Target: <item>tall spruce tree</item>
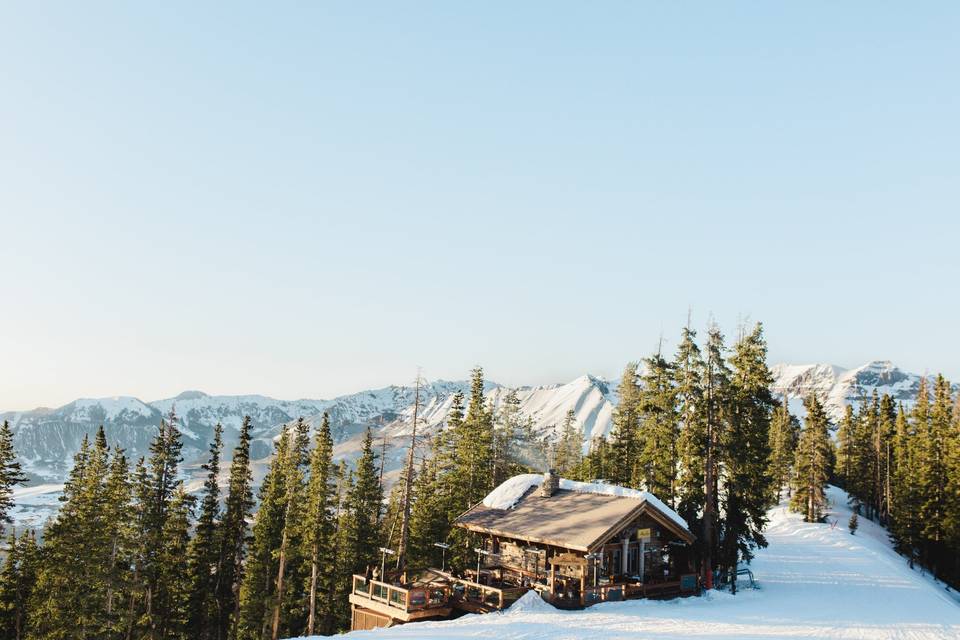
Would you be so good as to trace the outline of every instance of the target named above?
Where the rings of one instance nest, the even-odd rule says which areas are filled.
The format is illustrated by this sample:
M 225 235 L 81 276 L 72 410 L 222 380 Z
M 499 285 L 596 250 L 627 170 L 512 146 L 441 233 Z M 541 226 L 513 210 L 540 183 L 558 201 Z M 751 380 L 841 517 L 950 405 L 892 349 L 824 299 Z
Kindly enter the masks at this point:
M 176 412 L 171 408 L 167 418 L 161 421 L 158 431 L 150 446 L 150 455 L 147 461 L 148 474 L 146 479 L 148 492 L 143 496 L 148 502 L 144 505 L 143 540 L 145 550 L 142 575 L 146 590 L 143 618 L 145 627 L 144 636 L 149 639 L 164 638 L 168 631 L 177 629 L 181 613 L 179 609 L 180 575 L 169 571 L 163 564 L 168 545 L 178 546 L 183 540 L 168 539 L 169 535 L 180 535 L 180 520 L 189 517 L 190 503 L 187 495 L 182 492 L 183 484 L 179 476 L 179 465 L 182 461 L 182 442 Z M 172 517 L 176 521 L 167 523 Z
M 889 524 L 892 495 L 892 486 L 894 462 L 894 443 L 896 431 L 896 407 L 892 397 L 888 394 L 883 394 L 880 400 L 879 423 L 879 429 L 877 447 L 880 462 L 879 466 L 881 487 L 880 515 L 881 521 L 885 524 Z
M 308 559 L 310 571 L 308 579 L 308 612 L 306 634 L 313 635 L 317 632 L 328 635 L 333 632 L 331 616 L 327 615 L 330 604 L 326 602 L 334 588 L 331 572 L 336 565 L 335 558 L 334 535 L 336 523 L 334 511 L 336 498 L 332 463 L 333 443 L 328 415 L 325 411 L 314 438 L 314 444 L 310 457 L 309 481 L 306 490 L 302 541 L 304 545 L 303 555 Z
M 189 533 L 194 497 L 186 492 L 181 484 L 175 488 L 167 508 L 162 531 L 162 543 L 157 551 L 158 577 L 159 588 L 157 593 L 161 598 L 156 609 L 155 626 L 150 632 L 149 637 L 173 640 L 193 640 L 188 630 L 190 585 L 189 574 L 182 566 L 183 560 L 188 557 L 190 541 Z
M 259 508 L 254 519 L 250 549 L 240 593 L 240 621 L 238 637 L 242 640 L 261 640 L 268 637 L 271 627 L 273 606 L 276 597 L 275 582 L 277 567 L 277 553 L 283 537 L 286 509 L 288 460 L 294 447 L 292 441 L 293 435 L 290 429 L 284 428 L 276 444 L 273 458 L 261 486 L 259 494 Z
M 458 498 L 460 508 L 465 509 L 478 501 L 492 489 L 493 445 L 494 420 L 492 410 L 488 407 L 484 394 L 483 368 L 477 367 L 471 373 L 471 384 L 470 397 L 465 416 L 462 423 L 454 433 L 457 473 L 461 479 Z
M 674 387 L 674 396 L 679 433 L 678 440 L 679 459 L 678 486 L 678 513 L 686 520 L 692 531 L 702 530 L 702 516 L 706 501 L 705 478 L 707 443 L 706 420 L 704 409 L 704 363 L 701 351 L 695 342 L 696 334 L 689 326 L 684 328 L 673 365 Z M 703 538 L 699 535 L 694 548 L 699 559 L 703 556 Z
M 559 438 L 553 443 L 552 466 L 559 475 L 568 477 L 580 466 L 582 459 L 582 433 L 576 420 L 576 414 L 572 408 L 565 415 Z
M 613 414 L 613 426 L 611 436 L 610 454 L 613 462 L 609 479 L 614 483 L 628 486 L 642 473 L 639 467 L 639 434 L 640 414 L 639 410 L 640 396 L 640 387 L 637 362 L 630 362 L 625 368 L 618 387 L 619 400 Z
M 334 515 L 336 524 L 334 535 L 334 552 L 335 564 L 332 568 L 333 591 L 325 603 L 325 624 L 338 631 L 349 629 L 351 621 L 350 610 L 345 604 L 352 586 L 352 576 L 355 572 L 357 560 L 354 556 L 352 517 L 347 500 L 353 491 L 352 474 L 343 460 L 336 467 L 336 498 Z
M 14 446 L 14 435 L 8 420 L 4 420 L 0 426 L 0 534 L 3 530 L 3 524 L 11 522 L 8 510 L 13 506 L 13 492 L 15 487 L 24 483 L 27 479 L 18 460 Z
M 18 538 L 12 531 L 8 538 L 6 558 L 0 571 L 0 637 L 16 640 L 26 638 L 30 630 L 28 624 L 28 603 L 35 585 L 39 559 L 39 552 L 34 532 L 25 530 Z
M 774 412 L 771 422 L 769 436 L 770 455 L 768 468 L 775 493 L 775 501 L 779 502 L 783 488 L 788 487 L 788 497 L 790 492 L 791 473 L 795 455 L 795 450 L 798 444 L 800 427 L 797 418 L 790 413 L 788 399 L 785 395 L 782 401 Z
M 372 434 L 369 427 L 364 438 L 361 457 L 357 460 L 354 481 L 346 496 L 345 523 L 346 548 L 352 560 L 348 567 L 352 573 L 362 574 L 366 567 L 379 564 L 380 556 L 378 552 L 381 542 L 380 522 L 382 513 L 383 492 L 377 471 L 376 458 L 372 443 Z
M 238 443 L 233 452 L 230 468 L 228 486 L 219 538 L 219 549 L 214 590 L 216 601 L 215 639 L 220 640 L 237 637 L 237 626 L 239 622 L 239 595 L 244 576 L 244 570 L 248 532 L 246 523 L 253 509 L 252 476 L 250 465 L 251 419 L 246 415 L 242 421 Z
M 804 401 L 806 415 L 796 454 L 795 492 L 791 501 L 791 508 L 804 514 L 804 520 L 808 522 L 818 522 L 822 519 L 827 500 L 825 490 L 831 471 L 831 442 L 829 434 L 829 420 L 822 404 L 815 394 L 810 394 Z
M 920 540 L 919 491 L 916 472 L 918 455 L 914 427 L 902 404 L 897 408 L 896 433 L 893 440 L 896 451 L 896 464 L 894 469 L 893 500 L 891 507 L 892 522 L 890 527 L 895 549 L 907 557 L 911 567 L 916 559 Z M 925 394 L 925 382 L 921 380 L 921 388 L 918 400 Z
M 640 376 L 641 384 L 637 409 L 639 414 L 638 435 L 638 448 L 639 472 L 632 479 L 632 485 L 646 489 L 671 506 L 675 506 L 676 500 L 675 484 L 678 464 L 677 442 L 678 438 L 678 426 L 674 403 L 673 368 L 659 351 L 644 361 L 644 373 Z
M 134 562 L 135 543 L 134 532 L 133 490 L 128 462 L 122 449 L 114 447 L 106 480 L 103 488 L 104 494 L 102 517 L 103 542 L 106 546 L 102 555 L 104 559 L 105 611 L 105 623 L 102 637 L 122 638 L 128 625 L 126 603 L 133 590 L 133 578 L 130 569 Z
M 724 516 L 723 522 L 722 560 L 724 566 L 731 571 L 731 591 L 736 592 L 736 568 L 739 560 L 749 562 L 753 556 L 753 549 L 766 547 L 767 543 L 763 533 L 767 520 L 766 510 L 770 505 L 772 494 L 766 469 L 769 453 L 768 439 L 771 414 L 776 405 L 770 390 L 773 378 L 766 364 L 767 348 L 761 324 L 757 323 L 752 331 L 742 336 L 735 346 L 730 362 L 733 373 L 730 380 L 729 423 L 723 435 L 721 452 L 724 481 L 722 495 Z
M 703 393 L 703 417 L 705 428 L 705 460 L 704 479 L 705 491 L 703 521 L 703 580 L 707 589 L 712 588 L 715 559 L 720 558 L 719 486 L 722 443 L 727 440 L 726 433 L 729 422 L 731 390 L 731 372 L 726 364 L 724 338 L 717 325 L 711 325 L 708 330 L 704 352 Z
M 305 476 L 309 461 L 309 426 L 301 416 L 293 426 L 292 446 L 285 462 L 285 484 L 284 509 L 280 545 L 277 550 L 276 593 L 273 611 L 271 639 L 278 640 L 281 628 L 290 633 L 286 635 L 299 635 L 302 611 L 299 591 L 303 584 L 299 573 L 303 563 L 301 537 L 303 530 L 300 523 L 304 504 Z
M 210 444 L 208 461 L 200 467 L 206 474 L 196 525 L 187 555 L 187 568 L 189 585 L 187 630 L 191 637 L 200 640 L 210 640 L 216 638 L 216 592 L 215 588 L 220 548 L 220 493 L 218 481 L 220 466 L 220 457 L 223 445 L 222 437 L 223 429 L 219 422 L 214 427 L 213 439 Z
M 854 468 L 855 461 L 854 448 L 857 443 L 855 438 L 857 430 L 856 419 L 853 407 L 845 404 L 843 417 L 840 421 L 837 430 L 836 453 L 836 463 L 835 474 L 843 488 L 853 495 L 853 483 L 855 479 Z
M 948 496 L 949 453 L 952 444 L 949 439 L 953 425 L 953 404 L 950 384 L 941 374 L 934 381 L 932 402 L 926 419 L 918 421 L 917 430 L 919 461 L 917 471 L 919 479 L 919 515 L 922 526 L 920 533 L 923 540 L 921 547 L 921 560 L 935 575 L 940 576 L 950 560 L 946 544 L 948 536 L 944 527 L 946 519 L 948 504 L 957 500 L 958 496 Z
M 429 458 L 423 462 L 415 480 L 414 489 L 414 501 L 411 508 L 411 545 L 409 567 L 413 572 L 441 565 L 444 555 L 435 543 L 445 541 L 449 532 L 450 524 L 448 520 L 442 481 L 438 473 L 439 465 L 436 458 Z
M 84 438 L 62 495 L 62 506 L 56 518 L 47 528 L 34 596 L 29 605 L 31 633 L 40 638 L 64 639 L 111 636 L 112 621 L 106 613 L 106 603 L 109 581 L 110 524 L 104 521 L 107 506 L 104 488 L 109 469 L 109 449 L 101 426 L 91 447 Z
M 528 462 L 540 463 L 545 462 L 537 458 L 537 453 L 532 445 L 534 440 L 531 417 L 523 415 L 520 409 L 521 402 L 516 390 L 510 390 L 504 398 L 495 419 L 493 449 L 493 472 L 492 485 L 497 486 L 510 477 L 526 471 Z

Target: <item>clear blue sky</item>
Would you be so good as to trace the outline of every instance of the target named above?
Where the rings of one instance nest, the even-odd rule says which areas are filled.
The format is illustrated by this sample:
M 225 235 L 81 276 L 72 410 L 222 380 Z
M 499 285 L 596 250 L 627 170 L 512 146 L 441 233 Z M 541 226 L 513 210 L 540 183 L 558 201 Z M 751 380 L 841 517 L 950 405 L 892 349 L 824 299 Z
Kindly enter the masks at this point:
M 960 3 L 632 3 L 535 2 L 149 3 L 11 2 L 0 5 L 0 409 L 62 404 L 78 396 L 129 394 L 151 400 L 194 387 L 213 393 L 263 393 L 283 397 L 323 397 L 412 379 L 419 365 L 428 377 L 460 378 L 477 362 L 496 380 L 510 384 L 559 382 L 589 371 L 615 377 L 626 361 L 649 354 L 662 334 L 671 350 L 691 308 L 698 328 L 714 316 L 730 335 L 741 317 L 766 323 L 772 361 L 826 361 L 849 367 L 882 357 L 909 369 L 960 375 L 957 335 L 960 166 Z

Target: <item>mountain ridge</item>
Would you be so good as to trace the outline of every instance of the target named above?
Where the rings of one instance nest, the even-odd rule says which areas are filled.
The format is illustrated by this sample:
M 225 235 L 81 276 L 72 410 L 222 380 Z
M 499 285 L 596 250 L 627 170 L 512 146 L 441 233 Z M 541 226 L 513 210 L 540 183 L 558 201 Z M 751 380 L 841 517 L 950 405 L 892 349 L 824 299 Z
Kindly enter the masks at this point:
M 102 423 L 109 441 L 123 447 L 131 461 L 146 455 L 160 419 L 175 407 L 183 437 L 183 474 L 191 488 L 199 486 L 199 467 L 204 460 L 215 423 L 224 425 L 224 462 L 229 461 L 244 415 L 251 416 L 253 441 L 251 445 L 255 482 L 261 480 L 272 452 L 272 442 L 284 425 L 301 416 L 315 426 L 325 411 L 330 415 L 337 459 L 352 461 L 359 453 L 363 435 L 369 426 L 384 457 L 385 478 L 392 482 L 405 459 L 411 425 L 414 389 L 410 386 L 392 385 L 326 399 L 282 400 L 256 394 L 232 395 L 209 395 L 199 390 L 187 390 L 173 397 L 147 402 L 131 396 L 77 399 L 60 407 L 0 413 L 0 419 L 10 419 L 15 436 L 15 445 L 32 485 L 48 485 L 55 488 L 64 481 L 84 436 L 90 437 Z M 770 367 L 775 379 L 772 389 L 778 397 L 787 396 L 792 411 L 803 417 L 802 397 L 811 391 L 820 394 L 833 421 L 841 418 L 845 404 L 855 404 L 866 394 L 886 392 L 908 405 L 919 384 L 920 375 L 902 371 L 889 361 L 876 360 L 852 369 L 826 364 L 775 364 Z M 512 390 L 519 396 L 521 413 L 532 419 L 535 433 L 548 439 L 555 435 L 567 412 L 572 409 L 582 432 L 584 451 L 593 438 L 608 436 L 612 427 L 614 410 L 618 400 L 615 382 L 586 373 L 566 383 L 516 387 L 510 388 L 488 380 L 484 389 L 488 400 L 497 408 Z M 421 442 L 444 426 L 455 392 L 469 393 L 469 381 L 437 380 L 423 384 L 418 425 Z M 41 508 L 46 498 L 38 498 L 36 492 L 28 492 Z

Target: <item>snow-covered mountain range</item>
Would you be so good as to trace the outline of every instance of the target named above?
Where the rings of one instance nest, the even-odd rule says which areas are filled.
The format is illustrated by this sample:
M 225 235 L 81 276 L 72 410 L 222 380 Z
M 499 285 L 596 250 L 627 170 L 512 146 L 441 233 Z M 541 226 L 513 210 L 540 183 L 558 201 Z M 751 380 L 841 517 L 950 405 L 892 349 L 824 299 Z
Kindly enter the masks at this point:
M 173 398 L 147 402 L 128 396 L 77 400 L 58 408 L 0 414 L 13 425 L 16 447 L 33 486 L 20 491 L 16 516 L 20 519 L 39 521 L 57 505 L 52 496 L 65 478 L 84 435 L 92 435 L 102 423 L 109 441 L 125 449 L 131 461 L 145 455 L 160 419 L 173 408 L 179 417 L 183 440 L 184 470 L 192 489 L 200 486 L 199 470 L 216 422 L 224 424 L 225 458 L 229 459 L 244 415 L 250 415 L 253 425 L 252 457 L 256 460 L 254 474 L 259 483 L 272 450 L 272 442 L 284 424 L 302 416 L 315 425 L 324 411 L 330 414 L 338 459 L 352 460 L 358 455 L 364 431 L 369 425 L 384 453 L 385 476 L 392 480 L 404 460 L 412 420 L 414 389 L 409 386 L 392 386 L 324 400 L 279 400 L 259 395 L 215 396 L 189 390 Z M 802 415 L 801 397 L 814 390 L 824 399 L 833 418 L 839 418 L 845 404 L 858 402 L 862 395 L 878 390 L 908 403 L 919 383 L 920 375 L 902 371 L 889 362 L 876 361 L 851 370 L 824 364 L 773 366 L 775 393 L 788 395 L 794 411 Z M 608 435 L 617 401 L 616 384 L 589 374 L 563 384 L 516 388 L 522 413 L 532 418 L 537 431 L 547 438 L 558 428 L 568 410 L 572 409 L 582 429 L 585 448 L 593 437 Z M 422 387 L 418 432 L 425 435 L 442 428 L 456 391 L 468 392 L 468 381 L 435 381 Z M 497 406 L 511 389 L 488 381 L 485 393 Z
M 865 397 L 869 397 L 876 391 L 879 395 L 888 394 L 897 402 L 902 402 L 907 406 L 911 405 L 923 376 L 903 371 L 889 361 L 873 361 L 859 367 L 848 369 L 826 364 L 792 365 L 778 364 L 770 367 L 775 379 L 773 390 L 780 397 L 787 395 L 792 412 L 802 417 L 805 413 L 801 399 L 813 391 L 824 403 L 830 417 L 837 422 L 842 416 L 846 405 L 856 405 Z

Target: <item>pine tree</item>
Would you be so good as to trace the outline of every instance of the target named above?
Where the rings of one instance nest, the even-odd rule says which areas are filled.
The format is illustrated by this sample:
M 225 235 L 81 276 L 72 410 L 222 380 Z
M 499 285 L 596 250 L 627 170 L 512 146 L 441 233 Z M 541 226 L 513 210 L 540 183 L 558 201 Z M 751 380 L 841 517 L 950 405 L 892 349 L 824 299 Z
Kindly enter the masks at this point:
M 349 564 L 351 574 L 362 574 L 367 566 L 371 566 L 379 563 L 380 532 L 379 528 L 383 498 L 383 492 L 376 470 L 376 455 L 373 450 L 371 430 L 368 428 L 364 439 L 361 456 L 357 461 L 354 481 L 346 496 L 345 515 L 346 519 L 345 542 L 348 555 L 352 560 Z
M 34 531 L 25 531 L 18 537 L 11 531 L 7 544 L 7 556 L 0 571 L 0 637 L 18 640 L 26 637 L 28 632 L 28 603 L 35 585 L 39 554 Z
M 255 516 L 249 553 L 240 592 L 240 620 L 239 635 L 241 639 L 260 640 L 268 636 L 272 619 L 271 615 L 275 598 L 276 554 L 282 541 L 286 509 L 285 505 L 288 461 L 293 444 L 291 431 L 285 428 L 276 444 L 274 455 L 260 489 L 259 496 L 259 508 Z
M 137 462 L 131 478 L 133 496 L 132 517 L 133 542 L 131 567 L 133 568 L 127 605 L 126 620 L 127 629 L 124 637 L 129 640 L 137 633 L 138 637 L 143 634 L 145 619 L 143 614 L 146 609 L 145 603 L 147 598 L 146 570 L 153 552 L 148 548 L 146 534 L 149 518 L 149 510 L 153 493 L 145 458 L 141 457 Z
M 527 470 L 523 453 L 524 448 L 529 450 L 533 441 L 532 419 L 520 412 L 520 400 L 516 390 L 510 390 L 504 398 L 495 420 L 493 454 L 493 474 L 492 485 L 497 486 L 510 477 Z M 534 458 L 535 464 L 544 462 Z
M 415 498 L 411 510 L 411 545 L 409 567 L 414 572 L 441 565 L 444 553 L 434 544 L 446 540 L 450 528 L 445 501 L 445 497 L 438 472 L 438 465 L 435 457 L 424 461 L 415 480 L 414 491 Z
M 130 568 L 134 561 L 134 527 L 132 497 L 132 487 L 128 462 L 122 449 L 114 447 L 107 478 L 103 489 L 104 495 L 102 517 L 106 559 L 104 580 L 105 586 L 105 623 L 102 637 L 122 637 L 128 625 L 124 604 L 132 593 L 133 579 Z
M 345 463 L 341 461 L 336 470 L 336 496 L 334 517 L 336 524 L 334 535 L 334 552 L 335 564 L 331 572 L 333 588 L 324 604 L 323 618 L 325 626 L 338 631 L 348 629 L 350 625 L 350 609 L 345 604 L 351 589 L 352 577 L 356 568 L 355 548 L 353 542 L 351 521 L 352 515 L 349 509 L 348 498 L 353 492 L 352 474 Z
M 588 453 L 584 458 L 579 470 L 575 474 L 575 479 L 583 481 L 606 480 L 610 477 L 613 465 L 610 442 L 601 434 L 591 439 Z
M 850 483 L 850 490 L 853 495 L 861 504 L 865 506 L 866 516 L 872 519 L 875 515 L 875 509 L 877 502 L 876 482 L 878 463 L 873 445 L 879 425 L 878 405 L 875 398 L 873 403 L 868 397 L 864 396 L 861 400 L 854 425 L 854 443 L 852 457 L 852 468 L 853 476 Z
M 791 505 L 794 510 L 804 514 L 804 520 L 808 522 L 819 522 L 822 518 L 826 503 L 825 489 L 830 476 L 830 463 L 831 443 L 829 433 L 829 421 L 822 404 L 814 393 L 804 399 L 804 405 L 807 412 L 796 453 L 796 465 L 795 490 Z
M 789 410 L 788 400 L 785 395 L 782 401 L 775 411 L 771 420 L 769 440 L 770 454 L 768 468 L 775 492 L 775 501 L 779 503 L 783 487 L 788 487 L 788 496 L 795 451 L 799 437 L 799 423 Z
M 942 375 L 938 375 L 934 383 L 932 404 L 926 418 L 918 416 L 917 432 L 919 459 L 917 471 L 919 482 L 919 517 L 922 524 L 921 535 L 924 542 L 921 546 L 923 563 L 939 576 L 943 566 L 949 561 L 946 547 L 947 533 L 944 528 L 946 518 L 948 477 L 948 457 L 951 444 L 948 440 L 953 424 L 953 404 L 950 384 Z
M 15 532 L 11 532 L 7 539 L 6 557 L 0 572 L 0 637 L 7 638 L 22 638 L 22 618 L 20 618 L 23 609 L 17 605 L 17 590 L 20 579 L 20 568 L 21 560 L 19 554 L 18 539 Z
M 948 433 L 946 448 L 944 455 L 947 469 L 946 502 L 944 506 L 944 521 L 945 541 L 949 548 L 947 552 L 948 558 L 952 554 L 952 564 L 949 569 L 950 582 L 955 586 L 960 585 L 960 395 L 958 393 L 953 412 L 953 420 Z
M 678 442 L 679 457 L 678 490 L 678 513 L 686 520 L 692 531 L 700 531 L 702 527 L 702 516 L 706 501 L 705 478 L 707 443 L 706 418 L 704 410 L 704 363 L 701 352 L 695 341 L 696 332 L 685 326 L 673 365 L 674 385 L 674 398 L 679 431 Z M 698 535 L 695 550 L 697 557 L 703 557 L 703 537 Z
M 639 441 L 638 443 L 640 389 L 637 363 L 631 362 L 625 367 L 618 389 L 619 401 L 613 415 L 613 426 L 611 436 L 611 457 L 613 462 L 609 479 L 616 484 L 630 485 L 641 472 L 639 468 Z
M 562 425 L 559 439 L 554 443 L 552 456 L 553 461 L 551 465 L 559 475 L 569 477 L 580 464 L 582 460 L 582 434 L 576 420 L 576 414 L 572 408 L 566 414 Z
M 216 599 L 216 640 L 224 640 L 236 637 L 239 618 L 239 600 L 240 586 L 243 581 L 247 539 L 247 521 L 253 509 L 252 476 L 250 465 L 251 419 L 246 415 L 242 422 L 238 443 L 233 452 L 229 475 L 228 491 L 225 503 L 223 520 L 220 526 L 219 550 L 214 591 Z
M 166 509 L 166 516 L 163 523 L 161 547 L 157 550 L 158 578 L 159 587 L 157 591 L 161 598 L 158 604 L 154 637 L 173 640 L 189 640 L 193 638 L 188 631 L 190 601 L 190 575 L 182 566 L 183 560 L 188 557 L 188 551 L 190 544 L 189 532 L 194 498 L 186 492 L 182 486 L 177 486 Z
M 853 485 L 855 480 L 854 469 L 855 458 L 854 454 L 855 436 L 857 429 L 854 411 L 852 405 L 845 405 L 844 410 L 844 415 L 838 426 L 837 432 L 836 455 L 836 473 L 841 485 L 852 497 Z
M 109 637 L 113 628 L 106 606 L 110 583 L 111 524 L 103 519 L 108 512 L 105 487 L 109 471 L 109 451 L 102 427 L 97 432 L 93 446 L 84 438 L 64 490 L 61 509 L 47 529 L 33 597 L 28 607 L 33 636 L 58 639 L 94 637 Z
M 458 506 L 462 511 L 479 501 L 492 489 L 493 445 L 493 415 L 485 400 L 483 372 L 479 366 L 471 372 L 471 386 L 470 397 L 465 417 L 453 434 L 454 438 L 456 473 L 459 478 L 457 497 Z
M 306 489 L 303 542 L 305 555 L 309 560 L 310 571 L 308 588 L 308 614 L 306 635 L 314 635 L 315 631 L 328 635 L 335 630 L 329 627 L 331 620 L 321 615 L 327 608 L 324 601 L 334 589 L 331 570 L 335 565 L 334 533 L 335 529 L 334 506 L 333 464 L 332 460 L 333 446 L 328 413 L 324 413 L 319 428 L 316 432 L 310 459 L 309 483 Z M 318 611 L 318 597 L 320 601 Z
M 163 638 L 168 630 L 174 629 L 179 623 L 180 612 L 176 610 L 179 584 L 178 577 L 165 569 L 162 556 L 167 545 L 181 542 L 166 540 L 170 526 L 176 526 L 178 521 L 168 526 L 168 520 L 172 517 L 179 520 L 190 506 L 181 496 L 182 482 L 178 477 L 182 446 L 181 435 L 177 427 L 178 418 L 172 408 L 166 420 L 161 420 L 158 432 L 150 446 L 150 456 L 147 461 L 149 497 L 143 495 L 146 500 L 143 523 L 144 549 L 142 575 L 146 589 L 144 619 L 146 638 Z
M 678 462 L 677 447 L 678 427 L 674 404 L 673 374 L 672 365 L 664 359 L 659 351 L 645 360 L 645 372 L 640 376 L 641 386 L 638 401 L 639 424 L 638 437 L 639 473 L 632 478 L 632 485 L 645 488 L 672 507 L 676 497 L 675 484 Z
M 201 468 L 206 474 L 196 525 L 187 555 L 187 566 L 189 585 L 188 606 L 189 610 L 187 629 L 190 637 L 199 640 L 209 640 L 215 638 L 216 598 L 215 588 L 220 548 L 219 522 L 220 516 L 220 492 L 218 482 L 223 428 L 219 422 L 214 427 L 213 440 L 210 445 L 208 460 Z
M 894 465 L 894 444 L 896 432 L 896 407 L 894 401 L 887 393 L 880 398 L 879 425 L 879 434 L 878 450 L 880 457 L 879 465 L 881 488 L 880 515 L 882 523 L 889 524 L 892 495 L 892 485 Z
M 703 392 L 703 407 L 702 411 L 705 428 L 705 463 L 704 474 L 705 496 L 703 520 L 703 577 L 706 588 L 712 588 L 714 559 L 720 557 L 718 508 L 720 468 L 722 457 L 721 443 L 725 442 L 730 410 L 731 387 L 730 382 L 731 373 L 726 363 L 724 337 L 716 325 L 709 327 L 704 353 Z
M 24 483 L 27 479 L 23 473 L 14 448 L 14 436 L 9 422 L 5 419 L 0 426 L 0 534 L 3 530 L 3 523 L 11 522 L 9 511 L 13 504 L 13 492 L 15 487 Z
M 919 489 L 916 473 L 918 453 L 915 441 L 914 427 L 901 404 L 898 408 L 896 420 L 894 486 L 893 493 L 891 533 L 897 551 L 907 556 L 911 568 L 915 560 L 919 543 L 919 511 L 918 507 Z M 925 381 L 921 379 L 921 387 L 918 400 L 926 394 Z
M 858 514 L 854 511 L 851 516 L 848 522 L 848 527 L 851 535 L 855 535 L 855 533 L 858 528 Z
M 292 446 L 284 465 L 285 486 L 284 511 L 280 544 L 277 553 L 276 601 L 273 607 L 273 614 L 271 640 L 278 640 L 281 626 L 296 636 L 300 626 L 297 621 L 299 597 L 298 588 L 303 585 L 298 574 L 302 564 L 302 556 L 298 553 L 302 548 L 300 537 L 303 531 L 300 521 L 304 499 L 304 489 L 305 472 L 309 462 L 309 427 L 305 420 L 300 416 L 293 427 Z
M 751 332 L 743 336 L 736 344 L 730 362 L 733 372 L 730 384 L 729 423 L 723 436 L 721 453 L 724 479 L 723 495 L 724 507 L 722 554 L 724 566 L 731 571 L 731 589 L 736 592 L 736 569 L 739 559 L 748 562 L 753 558 L 753 548 L 764 548 L 767 544 L 763 531 L 767 521 L 766 511 L 770 504 L 772 495 L 766 470 L 769 453 L 768 440 L 771 415 L 775 405 L 770 389 L 773 379 L 766 363 L 767 346 L 763 336 L 762 325 L 758 323 Z

